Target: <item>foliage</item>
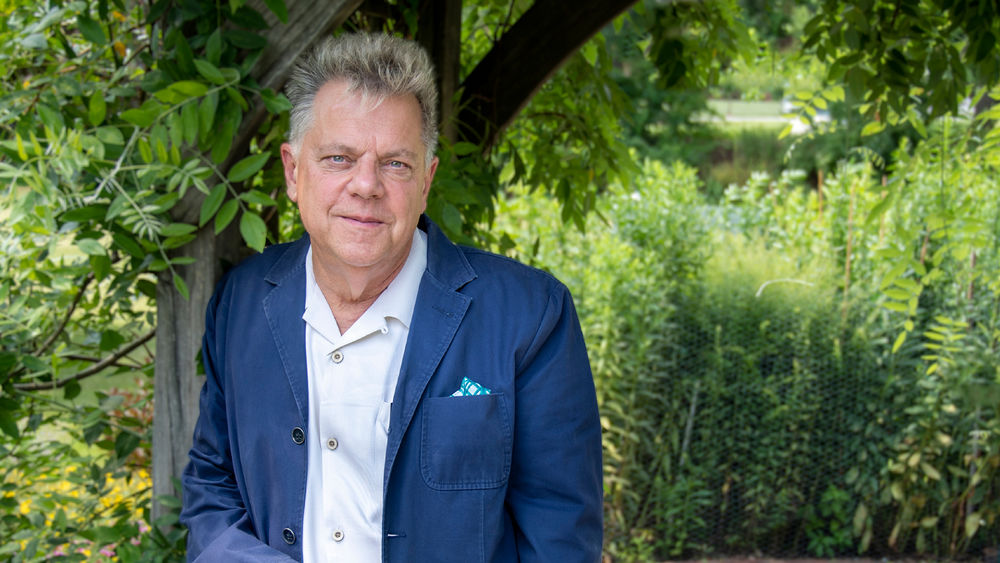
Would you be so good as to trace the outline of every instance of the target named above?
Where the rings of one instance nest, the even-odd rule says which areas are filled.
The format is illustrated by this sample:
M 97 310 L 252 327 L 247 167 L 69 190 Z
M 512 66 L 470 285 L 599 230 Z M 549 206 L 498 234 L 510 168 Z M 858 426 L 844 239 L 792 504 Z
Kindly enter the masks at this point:
M 591 346 L 605 429 L 608 553 L 640 560 L 712 549 L 775 550 L 782 537 L 823 555 L 847 551 L 843 510 L 851 514 L 851 549 L 957 555 L 985 546 L 998 530 L 998 263 L 996 111 L 984 112 L 976 122 L 926 120 L 956 109 L 959 99 L 998 81 L 995 6 L 961 1 L 904 3 L 823 1 L 805 29 L 805 51 L 828 63 L 831 87 L 799 97 L 803 115 L 830 108 L 843 137 L 806 137 L 791 153 L 839 164 L 815 192 L 794 172 L 757 175 L 728 188 L 718 207 L 702 202 L 693 170 L 645 162 L 640 170 L 621 139 L 660 159 L 707 154 L 706 130 L 690 118 L 704 106 L 703 93 L 730 66 L 768 55 L 757 42 L 782 35 L 802 12 L 783 9 L 759 38 L 748 28 L 735 1 L 691 3 L 647 2 L 573 55 L 488 153 L 468 143 L 446 143 L 428 211 L 457 241 L 480 241 L 555 270 L 573 287 Z M 68 560 L 97 560 L 111 543 L 122 560 L 176 560 L 182 556 L 184 532 L 171 528 L 177 514 L 150 523 L 148 482 L 132 463 L 149 448 L 148 398 L 158 283 L 186 295 L 187 250 L 194 240 L 234 229 L 253 250 L 300 232 L 288 201 L 278 197 L 282 180 L 275 149 L 285 133 L 287 100 L 256 85 L 250 71 L 264 47 L 265 19 L 242 0 L 136 3 L 117 0 L 34 3 L 5 1 L 0 29 L 0 175 L 5 180 L 0 201 L 0 455 L 4 456 L 0 554 L 34 561 L 62 548 Z M 466 74 L 531 2 L 463 3 L 463 69 Z M 138 391 L 117 394 L 86 390 L 88 377 L 138 374 Z M 395 21 L 356 21 L 410 35 L 417 29 L 416 3 L 395 3 Z M 886 134 L 897 151 L 889 158 L 876 146 L 851 151 L 856 130 Z M 249 109 L 263 103 L 270 114 L 263 125 L 234 144 Z M 865 123 L 850 115 L 857 104 L 879 122 Z M 274 17 L 287 18 L 282 0 L 268 1 Z M 914 148 L 899 138 L 929 139 Z
M 1000 82 L 1000 51 L 994 47 L 1000 32 L 1000 18 L 995 4 L 961 0 L 924 0 L 917 2 L 886 2 L 875 0 L 851 1 L 823 0 L 816 16 L 805 25 L 804 51 L 814 54 L 827 65 L 828 80 L 845 84 L 852 99 L 864 104 L 863 113 L 870 118 L 878 117 L 893 125 L 904 119 L 916 127 L 937 117 L 956 112 L 960 100 L 969 95 L 972 86 L 992 86 Z
M 143 4 L 101 1 L 91 2 L 14 3 L 0 27 L 0 64 L 9 71 L 0 78 L 0 129 L 0 175 L 5 179 L 0 204 L 4 225 L 0 256 L 0 388 L 0 449 L 5 459 L 4 497 L 21 508 L 0 519 L 3 549 L 26 549 L 16 557 L 31 561 L 59 545 L 91 541 L 95 559 L 100 547 L 133 537 L 146 549 L 157 547 L 157 559 L 177 558 L 184 533 L 166 529 L 176 518 L 150 524 L 148 476 L 132 478 L 137 469 L 129 464 L 142 448 L 148 464 L 150 417 L 119 409 L 125 396 L 83 392 L 82 381 L 95 375 L 136 374 L 144 386 L 151 382 L 156 283 L 173 283 L 185 297 L 188 290 L 179 272 L 193 261 L 180 251 L 205 229 L 217 234 L 232 222 L 250 247 L 262 249 L 267 233 L 261 214 L 275 202 L 262 182 L 282 128 L 269 129 L 255 140 L 256 153 L 224 167 L 250 96 L 258 94 L 273 112 L 288 107 L 283 97 L 254 87 L 248 72 L 264 43 L 255 32 L 266 25 L 260 15 L 236 1 L 224 7 L 202 2 Z M 132 553 L 137 560 L 155 557 L 124 541 L 118 554 Z M 135 400 L 144 405 L 152 401 L 145 394 Z M 125 486 L 129 495 L 113 494 Z
M 1000 527 L 996 485 L 1000 326 L 998 224 L 995 148 L 980 143 L 985 131 L 973 123 L 948 120 L 929 128 L 933 141 L 912 149 L 905 140 L 885 181 L 869 164 L 844 162 L 818 193 L 798 174 L 756 175 L 743 186 L 731 186 L 718 206 L 704 202 L 692 170 L 646 162 L 633 187 L 614 187 L 598 200 L 598 214 L 583 233 L 562 230 L 553 203 L 520 190 L 502 203 L 497 225 L 512 234 L 516 252 L 554 271 L 574 291 L 590 350 L 605 430 L 607 553 L 619 560 L 644 560 L 717 551 L 841 556 L 853 553 L 916 553 L 952 559 L 987 547 Z

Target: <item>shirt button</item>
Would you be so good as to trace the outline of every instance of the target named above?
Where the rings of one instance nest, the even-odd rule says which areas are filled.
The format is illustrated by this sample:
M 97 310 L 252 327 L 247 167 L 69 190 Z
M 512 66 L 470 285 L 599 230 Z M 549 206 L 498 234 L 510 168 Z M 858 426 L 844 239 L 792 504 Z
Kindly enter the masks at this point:
M 302 428 L 298 427 L 294 427 L 291 433 L 292 439 L 295 444 L 300 445 L 304 443 L 305 439 L 305 434 Z
M 338 364 L 342 362 L 344 358 L 344 357 L 343 353 L 339 350 L 336 351 L 331 354 L 331 360 L 336 364 Z
M 296 539 L 295 534 L 290 528 L 286 528 L 282 530 L 282 537 L 286 544 L 290 545 L 294 544 Z
M 327 445 L 328 449 L 332 450 L 336 450 L 339 444 L 337 439 L 332 437 L 327 440 Z
M 337 542 L 341 542 L 344 538 L 344 533 L 340 530 L 336 530 L 333 534 L 333 540 Z

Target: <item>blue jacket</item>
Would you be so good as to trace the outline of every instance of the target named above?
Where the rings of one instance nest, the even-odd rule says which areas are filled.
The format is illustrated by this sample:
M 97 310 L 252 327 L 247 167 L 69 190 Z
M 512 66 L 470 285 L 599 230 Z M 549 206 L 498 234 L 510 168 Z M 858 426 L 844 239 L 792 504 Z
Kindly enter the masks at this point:
M 470 562 L 502 561 L 599 562 L 602 543 L 602 470 L 600 428 L 592 376 L 577 317 L 568 290 L 550 275 L 496 255 L 455 245 L 425 216 L 419 224 L 428 234 L 428 264 L 421 282 L 391 413 L 384 473 L 383 562 Z M 307 375 L 304 338 L 305 259 L 308 237 L 271 248 L 237 266 L 223 279 L 208 306 L 202 355 L 206 373 L 190 461 L 184 473 L 182 523 L 189 528 L 188 559 L 211 562 L 300 560 L 307 467 Z M 450 397 L 466 376 L 492 390 L 490 395 Z

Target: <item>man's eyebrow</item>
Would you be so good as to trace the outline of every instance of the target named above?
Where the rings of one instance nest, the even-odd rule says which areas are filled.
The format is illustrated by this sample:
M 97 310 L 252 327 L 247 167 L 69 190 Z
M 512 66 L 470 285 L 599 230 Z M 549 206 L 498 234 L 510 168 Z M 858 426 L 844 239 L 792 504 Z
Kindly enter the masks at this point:
M 396 150 L 388 151 L 380 155 L 384 158 L 391 159 L 399 157 L 405 158 L 411 160 L 415 160 L 418 155 L 413 151 L 405 148 L 401 148 Z
M 316 155 L 343 154 L 349 155 L 357 153 L 356 149 L 341 143 L 329 143 L 331 144 L 320 145 L 316 146 L 313 151 Z

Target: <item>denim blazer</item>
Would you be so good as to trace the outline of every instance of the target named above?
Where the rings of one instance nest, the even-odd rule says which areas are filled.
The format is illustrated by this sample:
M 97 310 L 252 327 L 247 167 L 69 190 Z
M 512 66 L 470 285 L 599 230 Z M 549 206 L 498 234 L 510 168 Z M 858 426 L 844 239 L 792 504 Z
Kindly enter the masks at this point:
M 382 562 L 600 561 L 602 542 L 602 470 L 600 426 L 592 376 L 577 316 L 567 289 L 552 276 L 498 255 L 454 245 L 428 218 L 422 216 L 419 227 L 428 233 L 428 264 L 420 286 L 391 413 L 384 478 Z M 268 249 L 227 273 L 208 305 L 202 354 L 206 375 L 189 463 L 184 471 L 181 522 L 189 528 L 188 559 L 192 561 L 300 561 L 307 464 L 307 376 L 304 337 L 305 259 L 309 237 Z M 493 391 L 487 395 L 452 397 L 465 376 Z

